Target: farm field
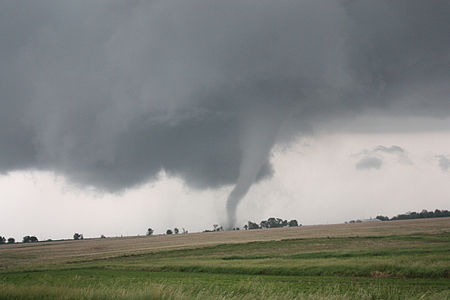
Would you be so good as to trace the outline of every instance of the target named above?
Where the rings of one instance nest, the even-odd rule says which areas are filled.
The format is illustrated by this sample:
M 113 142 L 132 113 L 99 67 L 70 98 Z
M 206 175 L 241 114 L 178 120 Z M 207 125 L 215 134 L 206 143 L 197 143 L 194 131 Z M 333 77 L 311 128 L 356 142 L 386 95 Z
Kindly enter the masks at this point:
M 35 244 L 1 245 L 0 250 L 0 299 L 346 299 L 450 299 L 450 218 L 412 220 L 331 225 L 307 226 L 292 228 L 188 234 L 184 235 L 95 239 L 76 241 L 44 242 Z

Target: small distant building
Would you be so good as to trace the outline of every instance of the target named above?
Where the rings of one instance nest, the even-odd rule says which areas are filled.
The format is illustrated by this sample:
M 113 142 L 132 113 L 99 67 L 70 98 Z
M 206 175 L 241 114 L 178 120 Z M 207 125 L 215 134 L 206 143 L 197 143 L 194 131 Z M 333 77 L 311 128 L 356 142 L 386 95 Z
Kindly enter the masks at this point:
M 358 220 L 361 222 L 381 222 L 381 220 L 375 218 L 372 218 L 368 219 Z
M 364 219 L 352 220 L 348 222 L 345 223 L 355 224 L 354 223 L 370 222 L 381 222 L 381 220 L 375 218 L 372 218 L 368 219 Z

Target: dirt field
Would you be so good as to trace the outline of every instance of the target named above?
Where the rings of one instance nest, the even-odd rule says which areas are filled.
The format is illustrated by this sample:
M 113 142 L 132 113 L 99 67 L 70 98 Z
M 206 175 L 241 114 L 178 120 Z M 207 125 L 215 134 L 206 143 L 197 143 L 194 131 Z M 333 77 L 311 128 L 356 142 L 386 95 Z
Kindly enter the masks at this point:
M 173 249 L 189 248 L 228 243 L 239 243 L 255 241 L 263 241 L 304 238 L 343 237 L 360 236 L 358 237 L 402 235 L 421 233 L 432 234 L 450 232 L 450 218 L 436 218 L 432 219 L 423 219 L 377 222 L 369 222 L 350 224 L 320 225 L 273 229 L 249 230 L 203 233 L 192 233 L 184 235 L 163 235 L 117 238 L 91 239 L 48 242 L 41 242 L 33 244 L 0 245 L 0 269 L 23 266 L 35 266 L 72 261 L 113 257 L 128 254 L 134 254 Z
M 5 245 L 0 246 L 0 299 L 90 299 L 240 299 L 387 299 L 450 299 L 450 218 L 412 220 L 312 226 L 259 230 L 201 233 L 139 237 L 92 239 Z

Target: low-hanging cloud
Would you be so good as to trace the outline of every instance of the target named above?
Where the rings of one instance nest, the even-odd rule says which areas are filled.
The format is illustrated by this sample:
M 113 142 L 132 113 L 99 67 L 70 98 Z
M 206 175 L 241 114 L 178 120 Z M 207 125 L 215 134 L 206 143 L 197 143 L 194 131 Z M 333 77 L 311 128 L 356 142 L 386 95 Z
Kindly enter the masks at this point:
M 382 152 L 390 154 L 396 154 L 403 155 L 405 154 L 405 150 L 402 147 L 394 145 L 388 147 L 380 145 L 373 150 L 375 152 Z
M 394 145 L 388 147 L 386 146 L 380 145 L 370 150 L 365 149 L 359 153 L 352 156 L 357 157 L 361 157 L 355 165 L 356 170 L 379 169 L 382 167 L 386 155 L 393 156 L 396 158 L 398 163 L 403 164 L 410 165 L 413 163 L 408 156 L 407 151 L 400 146 Z
M 438 160 L 438 164 L 441 170 L 445 172 L 450 170 L 450 159 L 445 155 L 438 155 L 436 156 Z
M 327 121 L 363 114 L 369 111 L 389 111 L 391 116 L 412 115 L 445 118 L 450 116 L 450 41 L 448 37 L 450 3 L 446 1 L 318 1 L 314 0 L 294 1 L 222 1 L 196 0 L 110 1 L 2 1 L 0 8 L 0 172 L 28 169 L 55 170 L 77 183 L 115 192 L 154 179 L 161 170 L 182 178 L 193 188 L 211 188 L 238 183 L 229 199 L 228 213 L 233 216 L 238 203 L 253 182 L 271 175 L 269 153 L 274 144 L 288 141 L 294 136 Z
M 363 158 L 356 163 L 356 169 L 361 170 L 376 169 L 380 169 L 383 163 L 383 162 L 380 158 L 376 157 L 369 156 Z

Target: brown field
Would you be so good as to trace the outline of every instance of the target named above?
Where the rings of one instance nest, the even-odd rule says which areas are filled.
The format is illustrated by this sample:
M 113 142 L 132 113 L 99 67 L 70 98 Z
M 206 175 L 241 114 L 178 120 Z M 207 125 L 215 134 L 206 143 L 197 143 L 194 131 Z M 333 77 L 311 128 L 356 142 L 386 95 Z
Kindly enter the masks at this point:
M 289 228 L 231 231 L 203 233 L 196 233 L 173 235 L 163 235 L 116 238 L 92 239 L 43 242 L 32 244 L 17 244 L 0 246 L 0 269 L 7 269 L 13 267 L 46 265 L 56 263 L 103 258 L 154 251 L 172 249 L 188 248 L 227 243 L 241 243 L 245 242 L 305 238 L 368 236 L 378 236 L 403 235 L 421 233 L 436 234 L 450 231 L 450 218 L 435 218 L 431 219 L 422 219 L 395 221 L 369 222 L 350 224 L 318 225 Z

